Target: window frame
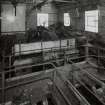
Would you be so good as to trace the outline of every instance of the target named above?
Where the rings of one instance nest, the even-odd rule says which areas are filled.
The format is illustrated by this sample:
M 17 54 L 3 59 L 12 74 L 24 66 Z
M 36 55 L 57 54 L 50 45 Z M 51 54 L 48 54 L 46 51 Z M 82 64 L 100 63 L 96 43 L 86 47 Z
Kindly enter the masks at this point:
M 97 10 L 91 10 L 89 11 L 85 11 L 85 31 L 91 32 L 98 33 L 98 28 L 99 30 L 98 26 L 98 22 L 99 18 L 98 15 L 99 11 Z M 89 17 L 92 19 L 93 17 L 93 21 L 91 19 L 89 22 Z M 91 20 L 92 21 L 92 25 L 91 22 Z
M 69 27 L 71 24 L 70 13 L 64 13 L 64 26 Z M 65 22 L 66 20 L 67 18 L 69 22 L 67 23 Z M 68 15 L 68 16 L 67 17 L 67 15 Z M 66 19 L 65 20 L 65 18 L 66 18 Z
M 37 13 L 37 26 L 44 26 L 44 27 L 48 27 L 49 26 L 49 14 L 48 13 Z M 44 15 L 47 15 L 45 16 L 46 19 L 45 19 L 47 21 L 47 23 L 45 23 L 46 25 L 44 25 L 44 23 L 40 23 L 41 21 L 39 23 L 39 17 L 42 18 L 44 17 Z M 42 15 L 42 16 L 41 15 Z M 40 16 L 41 16 L 41 17 Z M 47 17 L 47 18 L 46 17 Z

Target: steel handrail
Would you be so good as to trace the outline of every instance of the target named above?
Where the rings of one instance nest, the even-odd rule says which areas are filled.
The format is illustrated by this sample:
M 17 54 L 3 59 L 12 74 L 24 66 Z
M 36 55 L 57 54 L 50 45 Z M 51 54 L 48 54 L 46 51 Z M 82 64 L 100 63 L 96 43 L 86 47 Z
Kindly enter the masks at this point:
M 86 71 L 85 71 L 81 68 L 75 65 L 74 64 L 75 63 L 72 63 L 73 65 L 74 66 L 78 68 L 79 69 L 78 72 L 80 70 L 85 73 L 88 74 L 88 75 L 91 79 L 95 81 L 100 85 L 103 87 L 105 87 L 105 83 L 99 80 L 94 76 L 90 73 Z M 99 101 L 104 105 L 105 103 L 100 99 L 99 98 L 99 97 L 92 92 L 88 89 L 95 97 L 99 99 Z M 80 81 L 78 79 L 77 81 L 81 83 L 82 83 L 82 85 L 84 84 Z M 72 62 L 72 61 L 71 60 L 71 62 Z
M 94 96 L 104 105 L 105 104 L 96 94 L 86 87 L 84 83 L 78 79 L 75 78 L 76 80 L 77 81 L 83 86 Z
M 10 55 L 6 56 L 3 55 L 3 57 L 8 57 L 12 56 L 10 57 L 14 56 L 18 56 L 14 54 L 17 54 L 23 55 L 25 54 L 21 54 L 27 52 L 28 53 L 30 51 L 32 52 L 33 51 L 39 51 L 40 50 L 42 52 L 45 50 L 51 50 L 48 52 L 52 51 L 50 52 L 55 52 L 56 49 L 56 52 L 60 52 L 62 51 L 60 50 L 65 51 L 76 49 L 77 48 L 68 48 L 71 46 L 61 46 L 61 48 L 59 47 L 46 48 L 38 49 L 30 50 L 25 51 L 21 51 L 15 52 L 11 55 L 9 56 Z M 34 53 L 36 52 L 33 52 L 33 54 Z M 63 48 L 62 49 L 62 47 L 63 47 Z M 64 49 L 65 48 L 67 49 Z
M 40 63 L 36 64 L 28 65 L 29 64 L 22 66 L 24 65 L 20 66 L 12 66 L 9 68 L 15 67 L 17 68 L 9 69 L 8 71 L 4 71 L 2 72 L 8 73 L 14 71 L 19 71 L 23 69 L 30 68 L 35 66 L 39 66 L 49 64 L 52 62 L 60 61 L 64 61 L 64 59 L 57 59 L 59 60 L 54 60 L 43 63 L 38 64 Z M 0 72 L 1 75 L 3 73 L 1 72 Z
M 14 87 L 18 86 L 29 83 L 30 81 L 28 81 L 28 82 L 16 84 L 12 86 L 6 87 L 5 89 L 13 88 Z M 51 64 L 56 68 L 53 68 L 58 70 L 60 69 L 57 69 L 57 67 L 51 63 L 49 64 Z M 81 96 L 80 96 L 80 97 L 84 98 Z M 89 105 L 88 103 L 87 105 Z M 54 70 L 54 71 L 55 71 L 56 70 Z M 67 80 L 66 79 L 66 81 L 67 81 Z M 31 81 L 31 82 L 32 82 L 33 81 Z M 75 92 L 75 94 L 76 94 L 76 93 Z M 71 104 L 70 103 L 70 105 L 71 105 Z
M 27 64 L 27 67 L 26 65 L 12 66 L 4 68 L 6 69 L 10 69 L 3 72 L 8 73 L 13 71 L 17 72 L 15 71 L 19 71 L 26 68 L 30 68 L 36 66 L 45 65 L 43 64 L 48 64 L 50 62 L 63 61 L 65 59 L 54 59 L 56 60 L 51 60 L 45 63 L 38 64 L 40 63 L 34 64 L 29 65 L 31 64 Z M 70 62 L 70 59 L 80 59 L 86 57 L 84 56 L 80 56 L 82 57 L 70 58 L 69 59 Z M 95 67 L 95 68 L 105 69 L 104 67 Z M 98 57 L 93 55 L 92 55 L 89 57 Z M 1 71 L 0 74 L 2 73 Z M 93 65 L 92 66 L 94 67 Z
M 38 79 L 28 81 L 26 82 L 18 83 L 14 85 L 5 87 L 4 90 L 5 90 L 16 87 L 18 86 L 27 84 L 35 82 L 42 80 L 46 80 L 47 79 L 51 80 L 55 85 L 56 83 L 55 84 L 51 77 L 43 77 Z M 71 105 L 70 101 L 68 99 L 64 94 L 60 88 L 56 87 L 60 92 L 60 93 L 68 104 L 69 105 Z M 54 70 L 50 72 L 55 72 L 55 70 Z M 0 88 L 1 91 L 3 89 L 1 88 Z M 50 64 L 52 64 L 51 62 Z M 54 78 L 54 77 L 53 76 L 53 78 Z
M 90 46 L 88 45 L 81 45 L 81 47 L 86 47 L 98 49 L 103 50 L 105 51 L 105 48 L 95 46 L 95 45 Z
M 68 99 L 64 94 L 60 88 L 57 88 L 59 87 L 55 85 L 55 86 L 57 89 L 62 95 L 68 104 L 68 105 L 72 105 Z
M 35 82 L 37 82 L 48 79 L 50 80 L 55 84 L 52 80 L 51 78 L 45 77 L 43 78 L 37 79 L 26 82 L 17 84 L 18 85 L 9 86 L 5 88 L 6 90 L 11 88 L 23 85 Z M 62 90 L 55 85 L 54 86 L 56 87 L 60 94 L 64 99 L 68 105 L 72 105 L 71 104 L 68 100 L 67 98 L 62 91 Z
M 61 79 L 63 79 L 63 80 L 67 82 L 65 83 L 67 83 L 69 88 L 71 88 L 73 92 L 77 97 L 79 100 L 80 102 L 82 100 L 83 103 L 84 101 L 86 105 L 90 105 L 86 99 L 80 94 L 70 82 L 71 81 L 67 81 L 69 80 L 62 75 L 61 74 L 59 71 L 59 70 L 53 63 L 52 65 L 54 66 L 56 74 L 60 75 Z M 81 99 L 80 100 L 80 98 L 81 98 Z
M 76 65 L 75 64 L 74 62 L 70 61 L 68 61 L 72 63 L 72 66 L 77 67 L 75 68 L 79 69 L 78 72 L 80 70 L 81 71 L 87 74 L 88 74 L 89 77 L 94 80 L 98 82 L 100 86 L 101 84 L 103 86 L 104 85 L 105 87 L 105 83 L 103 83 L 103 82 L 99 80 L 91 74 L 86 71 L 82 68 Z
M 48 50 L 59 49 L 59 50 L 61 49 L 62 50 L 63 49 L 64 50 L 63 48 L 69 49 L 69 50 L 76 49 L 76 48 L 84 47 L 85 48 L 85 47 L 88 47 L 88 48 L 94 48 L 98 50 L 104 50 L 105 51 L 105 48 L 100 48 L 100 47 L 97 47 L 93 45 L 92 46 L 89 46 L 89 45 L 81 45 L 81 46 L 76 46 L 76 48 L 69 48 L 70 46 L 61 46 L 61 48 L 60 47 L 42 48 L 43 49 L 27 50 L 27 51 L 14 52 L 13 55 L 10 56 L 14 56 L 15 53 L 20 53 L 20 52 L 38 51 L 38 50 L 41 50 L 42 51 L 42 50 L 45 50 L 48 49 Z M 5 57 L 8 57 L 8 56 L 5 56 Z M 62 47 L 64 47 L 62 48 Z
M 58 70 L 55 72 L 60 75 L 61 78 L 65 81 L 66 81 L 66 82 L 68 85 L 69 89 L 71 89 L 80 102 L 81 102 L 81 101 L 87 105 L 90 105 L 86 99 L 79 93 L 76 89 L 70 82 L 71 81 L 68 81 L 63 75 L 62 76 Z

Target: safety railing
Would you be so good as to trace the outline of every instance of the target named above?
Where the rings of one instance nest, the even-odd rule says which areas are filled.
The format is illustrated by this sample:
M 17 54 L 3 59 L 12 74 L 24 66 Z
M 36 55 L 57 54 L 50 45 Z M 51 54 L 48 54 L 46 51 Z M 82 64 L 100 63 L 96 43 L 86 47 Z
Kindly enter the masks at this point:
M 80 50 L 79 53 L 81 54 L 81 51 L 85 51 L 83 52 L 82 53 L 83 54 L 79 57 L 72 58 L 74 59 L 72 60 L 76 59 L 82 58 L 82 57 L 86 59 L 87 63 L 88 62 L 88 58 L 91 57 L 93 57 L 98 58 L 99 62 L 97 63 L 99 63 L 101 58 L 105 59 L 104 58 L 104 52 L 105 50 L 101 48 L 97 48 L 93 46 L 89 46 L 85 45 L 85 46 L 80 47 L 82 48 L 76 48 Z M 23 66 L 23 65 L 20 67 L 16 67 L 12 69 L 11 70 L 12 66 L 7 67 L 10 68 L 6 71 L 4 70 L 5 66 L 3 61 L 3 69 L 1 73 L 0 71 L 1 79 L 1 84 L 2 88 L 1 86 L 3 96 L 2 94 L 2 97 L 4 97 L 5 89 L 5 82 L 6 84 L 5 74 L 10 72 L 14 72 L 15 70 L 15 72 L 19 70 L 26 69 L 24 68 L 29 68 L 36 65 L 37 67 L 36 63 L 35 65 L 31 65 L 30 67 L 30 65 L 26 66 L 27 65 Z M 71 62 L 72 59 L 68 56 L 67 56 L 65 52 L 64 54 L 64 51 L 68 51 L 72 49 L 67 48 L 69 49 L 64 50 L 63 48 L 62 50 L 64 55 L 62 59 L 60 59 L 61 60 L 67 62 L 69 61 L 72 65 L 73 64 L 75 63 Z M 101 83 L 97 78 L 94 78 L 95 81 L 98 81 L 98 83 L 103 85 L 102 81 Z M 59 61 L 59 59 L 56 59 L 54 60 L 52 60 L 56 62 L 58 60 Z M 95 54 L 92 53 L 91 50 L 95 52 Z M 90 77 L 93 79 L 93 78 L 92 74 Z M 99 56 L 100 54 L 101 52 L 101 56 Z M 101 69 L 105 69 L 104 67 Z M 4 98 L 2 101 L 4 102 Z M 60 49 L 59 54 L 61 51 Z M 99 68 L 101 68 L 100 65 Z
M 15 87 L 23 86 L 27 84 L 34 83 L 40 81 L 47 80 L 47 79 L 52 81 L 53 83 L 54 84 L 55 84 L 54 81 L 55 83 L 54 78 L 55 77 L 54 74 L 55 70 L 53 69 L 54 70 L 47 71 L 43 71 L 36 73 L 34 73 L 30 75 L 25 77 L 25 76 L 22 78 L 18 77 L 20 78 L 16 78 L 12 80 L 12 78 L 10 81 L 6 81 L 5 78 L 5 72 L 6 71 L 2 72 L 2 86 L 1 84 L 2 88 L 1 86 L 0 90 L 2 93 L 1 92 L 2 105 L 6 104 L 5 103 L 5 96 L 6 90 L 8 90 Z M 67 105 L 71 105 L 67 98 L 65 96 L 61 89 L 59 88 L 55 85 L 52 86 L 56 86 L 55 87 L 59 92 L 61 96 L 62 96 L 65 101 Z M 9 82 L 10 85 L 6 85 L 6 82 Z M 26 80 L 24 81 L 20 81 L 21 79 Z M 11 82 L 11 81 L 13 81 L 12 85 Z M 32 67 L 31 64 L 30 67 Z M 26 79 L 29 78 L 31 79 Z
M 105 51 L 105 49 L 99 48 L 97 48 L 93 46 L 84 45 L 86 46 L 82 46 L 75 48 L 69 48 L 65 49 L 55 50 L 52 48 L 50 50 L 51 53 L 55 53 L 52 55 L 55 57 L 51 57 L 51 55 L 49 55 L 50 59 L 44 59 L 45 55 L 46 52 L 43 52 L 41 58 L 40 56 L 41 62 L 39 62 L 35 65 L 37 66 L 44 63 L 45 62 L 55 62 L 60 61 L 69 62 L 69 60 L 73 60 L 71 61 L 75 60 L 76 62 L 80 62 L 80 59 L 87 60 L 85 61 L 91 64 L 88 59 L 91 57 L 96 59 L 97 67 L 96 65 L 95 68 L 99 68 L 103 70 L 105 70 L 105 68 L 102 66 L 100 66 L 101 60 L 102 59 L 104 59 L 105 58 L 103 54 L 102 55 L 101 57 L 100 54 L 100 53 L 104 51 Z M 19 68 L 23 69 L 22 68 L 24 69 L 25 66 L 28 68 L 28 66 L 25 65 L 18 65 L 14 66 L 11 62 L 12 62 L 11 57 L 12 59 L 12 56 L 6 56 L 4 57 L 3 58 L 2 64 L 5 69 L 5 72 L 9 73 L 11 70 L 11 72 L 15 71 L 16 72 Z M 79 51 L 77 56 L 72 57 L 69 53 L 69 51 L 72 51 L 74 49 L 78 49 L 78 51 Z M 9 57 L 9 62 L 8 66 L 6 65 L 5 64 L 5 58 L 7 57 L 7 58 Z M 92 51 L 97 53 L 93 54 L 92 54 Z M 31 65 L 36 62 L 30 62 L 32 63 Z M 36 58 L 34 57 L 30 59 Z M 94 68 L 94 65 L 92 65 L 93 66 Z M 56 54 L 57 52 L 57 56 Z
M 71 63 L 72 67 L 72 73 L 71 71 L 72 75 L 72 80 L 71 80 L 73 84 L 75 80 L 76 82 L 80 83 L 80 85 L 84 86 L 91 94 L 97 98 L 102 105 L 104 105 L 105 104 L 104 100 L 100 99 L 100 97 L 93 91 L 86 86 L 83 82 L 82 80 L 81 82 L 81 78 L 84 78 L 84 77 L 80 77 L 79 73 L 77 78 L 77 71 L 78 72 L 85 74 L 86 74 L 85 76 L 86 79 L 86 75 L 87 75 L 88 78 L 87 79 L 89 78 L 91 81 L 92 82 L 93 80 L 93 87 L 94 85 L 94 84 L 99 85 L 101 89 L 102 88 L 105 87 L 105 83 L 96 78 L 95 76 L 90 73 L 79 66 L 77 66 L 74 62 L 70 61 L 69 62 Z M 76 72 L 76 75 L 73 74 L 75 74 Z M 82 74 L 81 76 L 83 76 Z M 75 70 L 75 68 L 76 68 L 76 69 Z
M 53 58 L 48 59 L 50 60 L 45 60 L 44 57 L 45 57 L 43 52 L 42 54 L 42 57 L 39 59 L 42 59 L 42 62 L 40 63 L 35 64 L 31 64 L 32 65 L 32 67 L 36 66 L 34 65 L 39 66 L 45 62 L 58 62 L 56 61 L 61 62 L 59 61 L 69 62 L 69 60 L 73 60 L 71 61 L 75 60 L 76 62 L 80 62 L 80 59 L 86 60 L 89 64 L 89 61 L 87 60 L 90 56 L 91 57 L 97 58 L 97 64 L 98 66 L 95 68 L 101 68 L 99 69 L 105 70 L 105 68 L 103 67 L 101 67 L 98 65 L 100 63 L 100 59 L 103 58 L 104 60 L 104 56 L 102 55 L 103 56 L 99 56 L 100 52 L 101 52 L 100 50 L 104 51 L 103 50 L 105 49 L 97 48 L 93 47 L 95 46 L 90 46 L 84 45 L 86 46 L 81 46 L 77 48 L 76 49 L 80 50 L 79 51 L 79 55 L 77 56 L 71 57 L 70 54 L 67 54 L 67 51 L 71 51 L 71 50 L 75 49 L 75 48 L 62 49 L 58 51 L 58 50 L 56 51 L 55 49 L 53 52 L 53 47 L 50 52 L 55 53 L 57 52 L 60 56 L 62 53 L 62 56 L 56 57 L 56 56 Z M 11 75 L 11 72 L 15 72 L 15 73 L 20 70 L 17 70 L 21 68 L 21 69 L 25 69 L 27 66 L 27 68 L 31 67 L 29 66 L 30 64 L 25 65 L 16 65 L 18 66 L 11 65 L 11 56 L 10 56 L 9 60 L 9 64 L 7 67 L 5 64 L 5 60 L 4 58 L 2 64 L 5 69 L 4 72 L 8 74 L 9 72 Z M 91 54 L 91 50 L 99 53 L 96 54 Z M 7 57 L 9 56 L 6 56 L 3 58 Z M 82 55 L 81 53 L 82 51 Z M 11 79 L 11 76 L 10 77 Z
M 40 58 L 42 61 L 46 59 L 45 57 L 49 54 L 50 54 L 48 59 L 46 60 L 52 60 L 59 59 L 63 58 L 63 60 L 66 54 L 68 56 L 74 54 L 78 54 L 78 49 L 74 48 L 66 47 L 68 46 L 63 46 L 63 48 L 58 47 L 48 48 L 39 49 L 31 50 L 32 51 L 37 51 L 35 52 L 40 51 L 41 55 L 40 54 Z M 15 54 L 18 52 L 14 52 L 13 54 L 8 56 L 4 55 L 2 56 L 3 60 L 1 60 L 5 62 L 5 59 L 8 59 L 8 65 L 7 67 L 6 65 L 7 69 L 9 65 L 9 68 L 12 64 L 13 60 L 17 59 L 16 58 Z M 22 53 L 26 52 L 26 53 L 31 51 L 29 50 L 27 51 L 19 51 L 20 53 L 18 57 L 20 60 L 22 56 L 21 52 Z M 34 56 L 33 58 L 35 58 Z M 46 50 L 48 51 L 45 51 Z
M 69 93 L 70 89 L 72 93 L 73 91 L 73 96 L 74 94 L 75 98 L 77 97 L 78 100 L 80 105 L 84 104 L 86 105 L 90 105 L 82 96 L 82 95 L 78 93 L 78 92 L 73 86 L 66 78 L 62 77 L 62 76 L 58 71 L 60 70 L 55 67 L 57 66 L 55 66 L 51 63 L 49 64 L 53 65 L 54 69 L 53 69 L 49 71 L 41 71 L 41 72 L 29 75 L 27 78 L 27 76 L 22 78 L 16 78 L 12 80 L 8 81 L 5 80 L 5 72 L 6 71 L 2 72 L 2 80 L 3 78 L 2 83 L 1 87 L 2 86 L 0 89 L 2 92 L 2 102 L 4 105 L 5 101 L 5 94 L 6 90 L 23 85 L 31 83 L 38 81 L 44 80 L 47 79 L 51 79 L 49 80 L 53 81 L 54 84 L 60 93 L 63 97 L 67 104 L 68 105 L 74 105 L 76 104 L 71 104 L 70 99 L 65 95 L 64 90 L 62 90 L 64 87 L 67 87 Z M 26 80 L 27 81 L 23 81 L 20 80 L 24 78 L 24 79 L 25 80 L 26 79 Z M 10 85 L 6 85 L 7 81 Z M 11 83 L 10 81 L 14 81 L 16 82 Z M 57 83 L 57 79 L 58 77 L 59 81 Z M 31 79 L 29 79 L 27 80 L 28 77 Z M 61 88 L 59 85 L 60 82 Z M 30 67 L 32 67 L 31 64 Z M 17 79 L 19 81 L 16 81 Z M 31 78 L 29 77 L 31 77 L 33 78 Z M 62 87 L 63 85 L 63 88 Z
M 69 56 L 67 55 L 72 55 L 72 53 L 71 49 L 72 50 L 76 50 L 74 48 L 70 49 L 72 48 L 66 48 L 66 46 L 64 50 L 63 48 L 58 50 L 54 47 L 55 48 L 48 49 L 50 50 L 46 52 L 42 51 L 42 54 L 38 57 L 37 55 L 36 58 L 38 58 L 38 62 L 30 62 L 31 64 L 36 63 L 37 66 L 39 63 L 48 62 L 62 61 L 67 58 L 64 58 L 67 56 L 65 55 Z M 23 65 L 17 65 L 19 64 L 15 65 L 13 63 L 15 60 L 14 54 L 15 55 L 14 53 L 13 55 L 7 56 L 3 56 L 3 58 L 2 63 L 4 68 L 7 73 L 11 73 L 9 71 L 13 72 L 14 70 L 16 72 L 18 68 L 23 68 L 24 70 L 24 66 L 28 65 L 29 64 Z M 68 54 L 66 54 L 67 51 L 71 51 L 71 53 Z M 31 57 L 31 59 L 35 59 L 35 55 L 34 57 Z M 20 58 L 21 61 L 21 53 L 19 58 Z M 48 56 L 48 52 L 49 54 L 49 58 L 47 58 Z M 74 51 L 73 51 L 75 53 L 79 53 Z M 6 63 L 7 61 L 7 65 Z
M 55 68 L 55 77 L 54 78 L 55 84 L 59 86 L 59 88 L 60 86 L 62 90 L 68 98 L 69 101 L 70 99 L 71 105 L 78 105 L 76 104 L 83 105 L 91 105 L 89 103 L 77 90 L 71 83 L 72 82 L 68 81 L 68 80 L 63 74 L 62 75 L 60 71 L 62 70 L 58 68 L 56 68 L 54 64 L 52 64 Z
M 34 49 L 36 50 L 32 49 L 34 50 L 21 51 L 21 50 L 19 52 L 15 52 L 11 55 L 9 56 L 3 56 L 4 60 L 6 58 L 8 58 L 10 62 L 12 62 L 11 59 L 13 56 L 15 59 L 15 55 L 18 53 L 19 53 L 20 58 L 19 56 L 20 59 L 22 55 L 22 53 L 27 53 L 31 52 L 31 51 L 35 53 L 36 51 L 36 54 L 39 50 L 42 54 L 42 58 L 43 60 L 46 55 L 46 54 L 50 53 L 48 54 L 54 53 L 51 55 L 53 56 L 49 58 L 50 60 L 55 59 L 59 59 L 60 57 L 60 55 L 62 55 L 61 58 L 66 56 L 68 57 L 73 54 L 79 54 L 82 56 L 78 56 L 73 59 L 77 59 L 77 60 L 81 58 L 86 58 L 93 57 L 97 59 L 97 63 L 99 64 L 101 60 L 102 61 L 101 59 L 105 59 L 105 50 L 104 48 L 94 47 L 96 46 L 82 45 L 84 46 L 74 47 L 73 48 L 69 46 L 56 47 L 48 48 Z M 22 48 L 18 48 L 20 49 Z M 59 53 L 59 57 L 58 55 Z

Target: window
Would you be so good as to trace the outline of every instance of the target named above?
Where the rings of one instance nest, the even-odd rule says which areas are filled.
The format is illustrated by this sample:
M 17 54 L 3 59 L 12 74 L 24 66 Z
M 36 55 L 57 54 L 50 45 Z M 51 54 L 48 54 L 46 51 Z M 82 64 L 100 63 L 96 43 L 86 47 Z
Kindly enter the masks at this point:
M 85 14 L 85 31 L 96 32 L 97 34 L 98 30 L 98 10 L 94 10 L 90 11 L 86 11 Z
M 70 26 L 70 17 L 69 13 L 64 13 L 64 26 Z
M 22 4 L 18 4 L 16 8 L 16 17 L 15 14 L 15 10 L 13 6 L 14 5 L 6 4 L 2 4 L 2 10 L 1 17 L 3 17 L 3 19 L 1 21 L 1 31 L 4 32 L 19 31 L 25 31 L 25 22 L 26 18 L 25 17 L 26 9 L 26 5 Z
M 43 26 L 48 27 L 48 14 L 38 13 L 37 16 L 37 26 Z

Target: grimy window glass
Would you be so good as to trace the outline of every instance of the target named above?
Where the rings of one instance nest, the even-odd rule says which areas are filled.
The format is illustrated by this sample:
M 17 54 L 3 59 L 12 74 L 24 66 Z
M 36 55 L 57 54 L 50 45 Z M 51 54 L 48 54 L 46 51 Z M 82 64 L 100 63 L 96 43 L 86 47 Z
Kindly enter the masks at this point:
M 37 16 L 37 26 L 43 26 L 48 27 L 48 14 L 46 13 L 38 13 Z
M 94 10 L 90 11 L 85 11 L 85 31 L 94 32 L 96 32 L 97 34 L 98 30 L 98 10 Z
M 64 13 L 64 26 L 70 26 L 70 17 L 69 13 Z
M 15 9 L 12 4 L 2 4 L 2 9 L 1 18 L 2 16 L 1 23 L 1 31 L 4 32 L 19 31 L 25 31 L 25 15 L 26 11 L 25 13 L 26 9 L 26 5 L 24 4 L 18 4 L 16 7 L 16 16 L 15 13 Z

